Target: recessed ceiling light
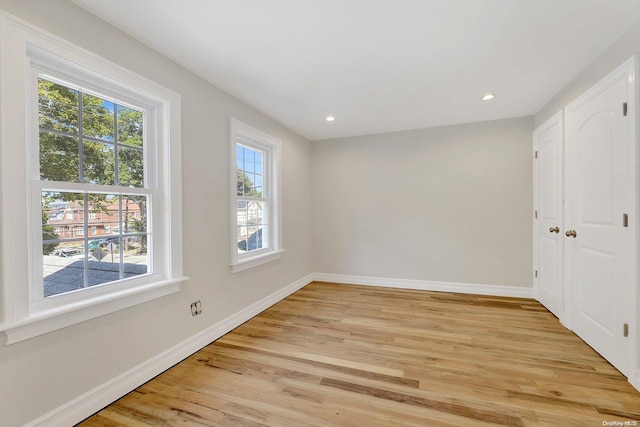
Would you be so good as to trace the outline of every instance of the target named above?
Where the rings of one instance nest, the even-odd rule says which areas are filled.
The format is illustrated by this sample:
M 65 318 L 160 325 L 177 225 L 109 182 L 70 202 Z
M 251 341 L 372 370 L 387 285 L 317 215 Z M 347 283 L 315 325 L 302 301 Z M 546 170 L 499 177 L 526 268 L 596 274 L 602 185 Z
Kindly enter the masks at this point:
M 335 117 L 330 115 L 331 116 L 327 116 L 326 119 L 326 121 L 331 122 L 335 121 Z
M 483 96 L 482 96 L 481 100 L 486 101 L 491 100 L 495 98 L 495 94 L 491 93 L 488 93 Z

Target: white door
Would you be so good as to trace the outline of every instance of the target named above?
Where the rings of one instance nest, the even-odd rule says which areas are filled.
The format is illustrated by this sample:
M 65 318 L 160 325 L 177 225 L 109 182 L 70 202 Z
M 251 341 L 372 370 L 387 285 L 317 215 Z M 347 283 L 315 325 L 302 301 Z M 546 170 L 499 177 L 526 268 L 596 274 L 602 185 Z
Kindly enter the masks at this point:
M 625 336 L 625 323 L 631 330 L 635 316 L 635 264 L 636 260 L 634 236 L 636 227 L 632 222 L 635 217 L 635 94 L 634 90 L 635 62 L 635 57 L 618 68 L 603 80 L 568 106 L 565 115 L 567 131 L 566 146 L 566 230 L 565 243 L 569 260 L 567 265 L 571 297 L 570 301 L 571 328 L 590 345 L 625 375 L 630 375 L 630 338 Z
M 559 112 L 534 131 L 534 255 L 534 297 L 564 323 L 563 270 L 563 246 L 564 240 L 562 187 L 563 189 L 563 143 L 562 112 Z

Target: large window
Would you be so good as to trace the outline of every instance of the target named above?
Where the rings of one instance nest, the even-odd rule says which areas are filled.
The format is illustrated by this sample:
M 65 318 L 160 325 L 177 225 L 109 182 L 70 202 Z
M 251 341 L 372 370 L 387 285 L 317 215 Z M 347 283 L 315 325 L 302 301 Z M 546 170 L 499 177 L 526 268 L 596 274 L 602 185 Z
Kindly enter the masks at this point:
M 232 231 L 231 241 L 232 261 L 233 272 L 242 270 L 279 258 L 282 251 L 281 244 L 280 181 L 281 141 L 236 120 L 231 120 L 231 201 L 232 211 L 231 215 Z
M 126 106 L 120 101 L 92 92 L 73 83 L 53 76 L 47 72 L 34 68 L 37 74 L 38 96 L 38 139 L 39 177 L 33 184 L 41 194 L 42 216 L 42 286 L 37 289 L 38 296 L 50 297 L 60 294 L 150 273 L 150 242 L 152 237 L 147 223 L 149 218 L 148 207 L 153 200 L 152 190 L 145 182 L 145 170 L 153 169 L 145 146 L 147 120 L 144 107 Z M 56 215 L 58 210 L 69 210 L 64 226 L 76 232 L 71 234 L 55 234 L 55 227 L 61 224 Z M 118 226 L 119 234 L 105 233 L 106 224 Z M 84 227 L 91 227 L 93 239 L 86 236 Z M 97 212 L 103 213 L 101 220 L 97 220 Z M 103 187 L 110 187 L 106 193 Z
M 0 12 L 0 39 L 13 41 L 1 46 L 0 115 L 0 170 L 1 190 L 0 217 L 2 229 L 0 236 L 2 311 L 0 328 L 7 336 L 7 343 L 15 342 L 178 291 L 182 280 L 182 250 L 180 144 L 180 100 L 177 94 L 73 45 Z

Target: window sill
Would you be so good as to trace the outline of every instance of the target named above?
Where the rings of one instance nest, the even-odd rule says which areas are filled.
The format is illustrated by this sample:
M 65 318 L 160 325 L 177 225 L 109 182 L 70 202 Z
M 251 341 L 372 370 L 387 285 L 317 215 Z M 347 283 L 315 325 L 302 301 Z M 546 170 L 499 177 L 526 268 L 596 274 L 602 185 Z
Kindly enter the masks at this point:
M 281 255 L 286 251 L 282 250 L 273 251 L 263 254 L 258 255 L 250 258 L 246 258 L 230 264 L 233 273 L 239 272 L 244 270 L 258 266 L 281 258 Z
M 132 288 L 73 304 L 35 313 L 26 318 L 10 323 L 0 324 L 0 331 L 6 335 L 5 345 L 13 344 L 85 321 L 155 299 L 178 292 L 182 282 L 186 281 L 189 277 L 181 277 Z

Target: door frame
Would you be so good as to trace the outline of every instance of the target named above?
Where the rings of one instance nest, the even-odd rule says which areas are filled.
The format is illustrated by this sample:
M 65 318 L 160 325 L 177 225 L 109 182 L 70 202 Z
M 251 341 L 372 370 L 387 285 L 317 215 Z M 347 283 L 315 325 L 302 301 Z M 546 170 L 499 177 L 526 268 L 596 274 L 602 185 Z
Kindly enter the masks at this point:
M 593 97 L 608 88 L 622 77 L 627 77 L 627 115 L 629 119 L 629 133 L 631 142 L 629 149 L 629 159 L 632 175 L 635 179 L 630 179 L 628 192 L 633 199 L 629 206 L 629 231 L 633 233 L 631 261 L 631 271 L 635 273 L 635 283 L 629 284 L 630 299 L 627 306 L 622 308 L 633 312 L 629 317 L 629 372 L 625 373 L 629 381 L 636 389 L 640 390 L 640 352 L 637 347 L 640 340 L 640 315 L 637 311 L 640 307 L 640 272 L 637 258 L 640 245 L 640 234 L 638 225 L 640 221 L 640 199 L 638 192 L 640 185 L 640 151 L 638 147 L 638 127 L 640 123 L 637 112 L 637 100 L 639 95 L 637 81 L 638 56 L 634 55 L 612 71 L 564 108 L 565 118 L 574 110 Z M 565 309 L 568 322 L 564 325 L 571 329 L 572 295 L 575 293 L 571 285 L 571 264 L 566 263 L 564 279 L 566 294 Z M 571 228 L 570 205 L 566 205 L 564 221 L 565 228 Z M 565 187 L 569 181 L 566 155 L 563 166 Z M 565 244 L 564 256 L 567 260 L 571 259 L 571 245 Z M 564 126 L 564 142 L 569 141 L 568 127 Z M 570 189 L 566 188 L 565 196 L 571 198 Z
M 560 110 L 533 131 L 533 148 L 532 157 L 533 161 L 534 181 L 533 190 L 534 194 L 533 203 L 534 208 L 533 219 L 533 237 L 534 241 L 533 252 L 533 261 L 534 271 L 539 269 L 539 258 L 541 249 L 538 244 L 538 234 L 540 231 L 540 222 L 535 216 L 535 211 L 540 211 L 538 194 L 540 179 L 536 154 L 539 150 L 538 137 L 557 125 L 559 126 L 561 153 L 561 174 L 560 178 L 561 184 L 560 192 L 561 196 L 561 215 L 559 227 L 564 234 L 564 225 L 565 219 L 564 215 L 565 209 L 564 205 L 565 201 L 564 193 L 565 177 L 565 173 L 564 160 L 565 156 L 564 149 L 564 110 Z M 562 258 L 559 263 L 561 292 L 562 299 L 560 312 L 558 316 L 560 322 L 569 329 L 567 304 L 568 298 L 564 274 L 565 266 L 565 245 L 563 240 L 562 242 L 561 254 Z M 539 280 L 534 274 L 533 285 L 534 296 L 539 302 L 539 291 L 540 287 Z

